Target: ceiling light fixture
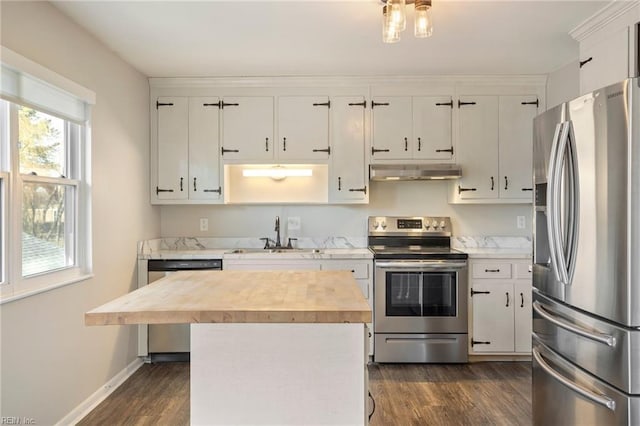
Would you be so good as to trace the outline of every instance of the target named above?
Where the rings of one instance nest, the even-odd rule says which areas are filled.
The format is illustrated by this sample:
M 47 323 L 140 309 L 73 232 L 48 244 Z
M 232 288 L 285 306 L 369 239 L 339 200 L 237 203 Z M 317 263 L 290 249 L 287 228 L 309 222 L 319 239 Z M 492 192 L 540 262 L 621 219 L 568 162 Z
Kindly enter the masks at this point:
M 431 14 L 432 0 L 384 0 L 383 13 L 383 42 L 388 43 L 393 43 L 400 40 L 400 33 L 406 29 L 406 4 L 414 4 L 415 9 L 414 30 L 415 37 L 421 38 L 430 37 L 433 32 L 433 27 Z

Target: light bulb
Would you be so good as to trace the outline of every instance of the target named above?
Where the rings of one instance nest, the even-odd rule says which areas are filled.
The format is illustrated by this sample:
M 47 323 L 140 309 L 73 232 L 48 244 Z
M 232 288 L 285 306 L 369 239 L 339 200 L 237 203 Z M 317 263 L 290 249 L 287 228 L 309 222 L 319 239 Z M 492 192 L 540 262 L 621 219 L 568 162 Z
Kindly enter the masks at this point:
M 424 1 L 416 0 L 415 7 L 415 14 L 414 33 L 415 37 L 420 38 L 430 37 L 433 32 L 433 27 L 431 13 L 431 1 Z
M 390 19 L 390 15 L 388 12 L 388 6 L 384 5 L 383 8 L 383 26 L 382 37 L 384 43 L 394 43 L 400 40 L 399 32 L 393 21 Z
M 397 29 L 398 32 L 406 30 L 406 0 L 387 0 L 388 11 L 389 13 L 389 18 Z

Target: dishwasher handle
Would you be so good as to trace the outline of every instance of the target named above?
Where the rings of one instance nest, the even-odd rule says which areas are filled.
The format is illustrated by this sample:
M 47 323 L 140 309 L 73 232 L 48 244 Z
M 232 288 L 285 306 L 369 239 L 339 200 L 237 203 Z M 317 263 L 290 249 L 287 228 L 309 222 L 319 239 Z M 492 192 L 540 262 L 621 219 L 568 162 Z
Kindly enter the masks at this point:
M 194 270 L 222 270 L 222 259 L 152 259 L 148 261 L 148 271 L 154 271 L 158 272 L 167 271 Z

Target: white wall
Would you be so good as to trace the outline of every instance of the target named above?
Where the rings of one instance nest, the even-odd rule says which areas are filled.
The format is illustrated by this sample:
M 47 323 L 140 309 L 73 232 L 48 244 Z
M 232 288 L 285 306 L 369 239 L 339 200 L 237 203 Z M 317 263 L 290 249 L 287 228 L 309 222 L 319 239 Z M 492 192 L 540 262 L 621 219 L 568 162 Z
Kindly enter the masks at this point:
M 447 182 L 425 181 L 408 181 L 404 182 L 371 182 L 370 204 L 349 206 L 342 205 L 272 206 L 231 205 L 219 206 L 162 206 L 161 211 L 161 235 L 166 237 L 177 236 L 262 237 L 274 238 L 274 217 L 279 214 L 284 225 L 288 216 L 300 216 L 302 225 L 299 236 L 308 237 L 342 236 L 357 237 L 367 237 L 367 217 L 373 215 L 439 215 L 452 217 L 453 235 L 478 236 L 531 236 L 532 205 L 452 205 L 447 203 Z M 209 232 L 199 232 L 199 218 L 209 218 Z M 525 216 L 527 228 L 517 229 L 516 218 L 519 214 Z
M 33 418 L 39 425 L 54 424 L 135 359 L 137 331 L 134 326 L 85 327 L 83 317 L 84 312 L 133 289 L 136 282 L 136 240 L 157 237 L 159 233 L 159 210 L 149 205 L 148 188 L 149 163 L 148 100 L 147 79 L 47 2 L 1 2 L 1 43 L 10 49 L 96 92 L 97 102 L 93 111 L 93 150 L 92 155 L 93 177 L 93 257 L 95 278 L 9 303 L 0 306 L 1 332 L 1 416 L 25 416 Z
M 574 99 L 580 95 L 580 82 L 579 61 L 576 60 L 553 72 L 548 75 L 546 88 L 547 110 L 563 102 Z

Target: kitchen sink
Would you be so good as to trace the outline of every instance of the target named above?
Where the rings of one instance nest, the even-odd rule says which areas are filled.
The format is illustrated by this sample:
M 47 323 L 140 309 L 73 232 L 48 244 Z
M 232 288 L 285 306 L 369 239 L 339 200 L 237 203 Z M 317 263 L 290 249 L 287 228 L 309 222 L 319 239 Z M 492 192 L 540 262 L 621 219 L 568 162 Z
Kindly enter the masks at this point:
M 251 248 L 243 249 L 245 248 L 240 248 L 225 252 L 228 254 L 235 254 L 258 253 L 322 253 L 322 249 L 291 248 L 271 248 L 267 249 Z

